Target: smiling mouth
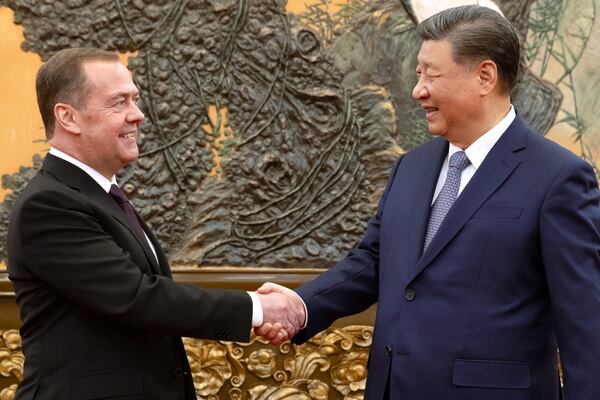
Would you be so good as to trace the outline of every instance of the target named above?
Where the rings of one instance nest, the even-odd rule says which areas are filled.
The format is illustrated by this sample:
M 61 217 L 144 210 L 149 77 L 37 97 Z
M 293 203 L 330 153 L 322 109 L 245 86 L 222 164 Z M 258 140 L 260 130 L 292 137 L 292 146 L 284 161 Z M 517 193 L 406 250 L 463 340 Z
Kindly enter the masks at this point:
M 134 131 L 132 132 L 121 134 L 118 136 L 121 138 L 134 138 L 136 136 L 136 132 Z
M 432 107 L 423 107 L 423 108 L 425 111 L 425 117 L 427 120 L 431 120 L 433 117 L 435 112 L 438 111 L 438 108 Z

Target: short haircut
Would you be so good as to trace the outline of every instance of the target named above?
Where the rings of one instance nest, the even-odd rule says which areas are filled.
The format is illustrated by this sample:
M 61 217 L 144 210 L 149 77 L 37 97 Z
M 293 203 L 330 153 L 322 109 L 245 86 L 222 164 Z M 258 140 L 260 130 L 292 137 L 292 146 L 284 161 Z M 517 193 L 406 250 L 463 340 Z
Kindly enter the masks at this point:
M 58 51 L 43 64 L 36 75 L 36 91 L 38 105 L 45 129 L 47 141 L 53 137 L 55 124 L 54 107 L 57 103 L 65 103 L 79 109 L 85 108 L 89 85 L 82 67 L 84 62 L 97 61 L 118 62 L 119 58 L 116 53 L 94 48 L 71 48 Z
M 468 5 L 446 9 L 422 21 L 416 28 L 417 34 L 424 40 L 447 40 L 451 43 L 453 59 L 458 64 L 465 65 L 472 62 L 477 63 L 489 59 L 497 65 L 500 83 L 504 92 L 510 92 L 516 84 L 518 78 L 520 57 L 520 49 L 519 40 L 516 30 L 506 18 L 498 12 L 487 7 L 475 5 Z

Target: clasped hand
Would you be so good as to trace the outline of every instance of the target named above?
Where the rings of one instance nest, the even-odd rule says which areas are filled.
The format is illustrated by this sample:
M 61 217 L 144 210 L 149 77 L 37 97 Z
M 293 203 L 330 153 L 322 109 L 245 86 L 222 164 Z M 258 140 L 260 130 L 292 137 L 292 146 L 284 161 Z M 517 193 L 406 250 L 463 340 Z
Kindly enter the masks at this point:
M 256 292 L 262 305 L 263 315 L 263 324 L 259 327 L 254 328 L 256 334 L 263 337 L 268 340 L 273 344 L 279 344 L 290 339 L 303 327 L 306 318 L 304 304 L 298 295 L 292 290 L 278 284 L 267 282 L 260 287 Z

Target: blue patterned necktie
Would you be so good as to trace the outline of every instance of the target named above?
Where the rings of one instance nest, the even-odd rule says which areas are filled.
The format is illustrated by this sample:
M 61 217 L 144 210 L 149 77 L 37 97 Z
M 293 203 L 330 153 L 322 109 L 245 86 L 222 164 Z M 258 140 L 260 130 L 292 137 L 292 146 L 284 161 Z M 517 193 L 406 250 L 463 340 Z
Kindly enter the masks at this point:
M 449 166 L 445 182 L 432 207 L 424 247 L 424 251 L 428 247 L 442 223 L 446 215 L 456 199 L 459 191 L 462 171 L 470 164 L 470 162 L 464 151 L 458 151 L 451 156 L 449 162 Z

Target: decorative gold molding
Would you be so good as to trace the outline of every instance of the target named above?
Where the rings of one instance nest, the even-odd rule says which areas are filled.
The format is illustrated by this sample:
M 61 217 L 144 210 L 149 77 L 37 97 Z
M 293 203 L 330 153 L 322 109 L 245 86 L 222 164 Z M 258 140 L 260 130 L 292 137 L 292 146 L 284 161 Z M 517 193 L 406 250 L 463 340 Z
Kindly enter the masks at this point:
M 366 381 L 366 368 L 369 347 L 372 340 L 372 327 L 355 325 L 337 329 L 329 329 L 319 334 L 303 345 L 299 346 L 287 342 L 279 346 L 271 346 L 261 338 L 255 337 L 247 344 L 227 342 L 217 342 L 198 339 L 183 338 L 195 382 L 197 395 L 205 399 L 258 400 L 291 398 L 301 400 L 349 399 L 362 399 Z
M 263 338 L 253 336 L 250 343 L 224 342 L 187 338 L 183 338 L 198 397 L 209 400 L 227 399 L 234 400 L 258 400 L 279 399 L 312 400 L 342 399 L 347 400 L 362 399 L 365 387 L 368 352 L 372 339 L 372 327 L 354 325 L 341 328 L 332 328 L 320 333 L 303 345 L 294 345 L 288 342 L 278 346 L 269 345 Z M 14 400 L 17 385 L 12 382 L 22 380 L 24 357 L 21 351 L 21 339 L 17 330 L 0 330 L 0 400 Z
M 21 351 L 21 339 L 18 331 L 13 329 L 8 330 L 0 330 L 0 376 L 8 379 L 0 379 L 0 400 L 11 400 L 14 398 L 17 386 L 13 381 L 21 382 L 24 362 L 24 357 Z
M 15 396 L 17 387 L 16 383 L 11 385 L 5 388 L 0 391 L 0 400 L 13 400 Z
M 24 361 L 24 357 L 21 351 L 21 339 L 18 331 L 13 329 L 9 330 L 0 330 L 0 375 L 8 378 L 13 377 L 19 381 L 21 381 Z

